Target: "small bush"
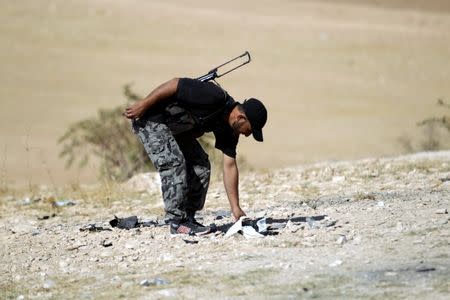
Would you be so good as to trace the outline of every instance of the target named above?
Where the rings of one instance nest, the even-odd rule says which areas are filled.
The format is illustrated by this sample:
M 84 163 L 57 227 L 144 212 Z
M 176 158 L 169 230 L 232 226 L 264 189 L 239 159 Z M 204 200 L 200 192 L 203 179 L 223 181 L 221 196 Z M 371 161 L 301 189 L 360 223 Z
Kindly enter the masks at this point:
M 100 163 L 99 172 L 100 176 L 115 180 L 123 180 L 131 177 L 134 173 L 139 172 L 149 171 L 151 167 L 146 154 L 130 127 L 130 122 L 122 116 L 125 106 L 121 106 L 110 109 L 100 109 L 96 117 L 82 120 L 71 125 L 62 137 L 59 138 L 58 143 L 62 144 L 62 150 L 59 155 L 66 160 L 66 167 L 71 167 L 76 164 L 81 168 L 85 166 L 93 158 L 99 159 Z M 127 99 L 127 103 L 135 101 L 140 97 L 130 91 L 130 85 L 124 85 L 124 94 Z
M 143 146 L 131 128 L 130 121 L 121 115 L 124 110 L 126 105 L 122 105 L 111 109 L 100 109 L 96 117 L 86 119 L 72 124 L 58 141 L 63 146 L 59 156 L 66 160 L 66 167 L 68 168 L 77 165 L 81 168 L 87 165 L 90 160 L 95 158 L 100 161 L 99 173 L 100 177 L 112 180 L 121 181 L 128 179 L 137 173 L 154 171 L 154 168 L 148 157 Z M 199 140 L 204 148 L 210 155 L 211 160 L 218 161 L 220 158 L 214 148 L 213 140 L 210 135 L 205 135 Z M 127 105 L 142 98 L 130 90 L 130 84 L 124 86 L 123 93 L 127 100 Z
M 423 129 L 423 135 L 419 141 L 413 141 L 412 137 L 403 136 L 398 138 L 399 143 L 405 151 L 409 152 L 420 151 L 431 151 L 448 149 L 450 146 L 450 116 L 446 115 L 439 117 L 434 117 L 423 120 L 416 124 Z M 437 105 L 446 109 L 450 109 L 450 105 L 445 103 L 442 99 L 438 99 Z
M 434 117 L 426 119 L 422 121 L 417 124 L 419 126 L 424 127 L 425 133 L 425 138 L 420 145 L 422 150 L 430 151 L 435 150 L 441 150 L 445 148 L 450 140 L 450 116 L 445 115 L 441 117 Z M 445 108 L 450 109 L 450 105 L 446 104 L 442 99 L 438 99 L 437 105 Z

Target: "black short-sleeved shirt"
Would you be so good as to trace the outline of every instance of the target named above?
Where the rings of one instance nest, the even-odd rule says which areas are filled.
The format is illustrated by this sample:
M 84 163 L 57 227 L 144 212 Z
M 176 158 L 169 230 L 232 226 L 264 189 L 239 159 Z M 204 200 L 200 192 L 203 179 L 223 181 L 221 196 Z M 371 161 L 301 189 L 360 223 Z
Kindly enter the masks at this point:
M 207 132 L 213 132 L 216 140 L 215 147 L 230 157 L 236 158 L 236 148 L 239 136 L 235 134 L 233 130 L 228 123 L 227 117 L 231 111 L 237 104 L 222 88 L 211 82 L 202 82 L 195 79 L 183 78 L 179 80 L 176 94 L 174 100 L 191 113 L 195 119 L 199 121 L 193 129 L 202 133 Z

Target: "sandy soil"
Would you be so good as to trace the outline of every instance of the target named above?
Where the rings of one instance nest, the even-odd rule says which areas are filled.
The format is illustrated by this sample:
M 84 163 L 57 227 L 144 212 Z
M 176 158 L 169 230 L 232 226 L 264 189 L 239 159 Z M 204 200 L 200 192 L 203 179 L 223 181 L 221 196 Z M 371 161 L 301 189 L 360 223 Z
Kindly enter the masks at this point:
M 58 158 L 59 148 L 55 141 L 71 123 L 95 114 L 98 108 L 122 104 L 121 86 L 133 81 L 135 90 L 144 95 L 161 82 L 175 76 L 199 76 L 226 59 L 249 50 L 255 59 L 249 66 L 220 81 L 237 100 L 252 96 L 262 98 L 269 107 L 269 123 L 265 131 L 266 142 L 262 145 L 250 140 L 242 141 L 238 152 L 257 168 L 269 168 L 328 159 L 347 159 L 398 154 L 405 150 L 398 142 L 398 137 L 409 136 L 417 143 L 421 133 L 415 123 L 424 118 L 443 114 L 435 105 L 438 98 L 449 100 L 450 62 L 447 57 L 450 50 L 450 23 L 448 1 L 244 1 L 168 1 L 58 0 L 24 1 L 0 2 L 0 65 L 0 176 L 0 181 L 6 185 L 95 181 L 96 168 L 93 164 L 83 171 L 65 171 L 63 162 Z
M 2 299 L 156 299 L 163 298 L 208 299 L 213 298 L 236 299 L 272 298 L 367 299 L 448 299 L 450 292 L 450 231 L 449 227 L 450 191 L 450 151 L 391 158 L 323 163 L 276 170 L 266 173 L 255 173 L 243 175 L 241 194 L 243 206 L 250 217 L 277 219 L 278 226 L 284 221 L 285 227 L 272 230 L 272 234 L 258 239 L 246 239 L 240 234 L 226 239 L 223 233 L 233 222 L 226 216 L 227 202 L 222 186 L 216 181 L 209 192 L 206 209 L 196 217 L 206 224 L 215 223 L 219 231 L 205 237 L 170 236 L 167 227 L 144 227 L 127 231 L 121 229 L 93 232 L 79 230 L 90 224 L 111 229 L 107 222 L 115 215 L 122 217 L 137 215 L 142 221 L 155 220 L 163 214 L 156 186 L 134 197 L 107 201 L 98 198 L 94 201 L 80 197 L 74 206 L 52 209 L 48 200 L 50 195 L 44 190 L 24 205 L 23 198 L 3 197 L 0 221 L 0 287 Z M 316 220 L 307 222 L 307 216 Z

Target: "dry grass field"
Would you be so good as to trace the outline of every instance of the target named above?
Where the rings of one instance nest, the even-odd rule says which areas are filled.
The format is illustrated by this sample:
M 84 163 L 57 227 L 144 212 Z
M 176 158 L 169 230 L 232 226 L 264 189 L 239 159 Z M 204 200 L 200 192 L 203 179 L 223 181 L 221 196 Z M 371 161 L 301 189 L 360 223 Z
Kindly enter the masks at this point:
M 249 66 L 219 81 L 235 99 L 258 96 L 269 107 L 269 122 L 265 131 L 266 142 L 259 144 L 250 139 L 243 139 L 238 152 L 257 168 L 271 168 L 321 160 L 349 159 L 373 156 L 395 155 L 404 151 L 397 138 L 407 136 L 418 142 L 422 133 L 415 123 L 419 120 L 443 113 L 435 104 L 438 99 L 450 100 L 450 5 L 448 1 L 299 1 L 279 0 L 226 1 L 62 0 L 18 1 L 0 1 L 0 178 L 3 184 L 14 185 L 48 183 L 91 182 L 95 180 L 95 165 L 90 165 L 87 169 L 66 171 L 58 155 L 57 139 L 71 123 L 96 114 L 97 109 L 123 104 L 122 85 L 133 81 L 135 91 L 145 94 L 160 83 L 174 76 L 199 76 L 218 64 L 249 49 L 254 60 Z

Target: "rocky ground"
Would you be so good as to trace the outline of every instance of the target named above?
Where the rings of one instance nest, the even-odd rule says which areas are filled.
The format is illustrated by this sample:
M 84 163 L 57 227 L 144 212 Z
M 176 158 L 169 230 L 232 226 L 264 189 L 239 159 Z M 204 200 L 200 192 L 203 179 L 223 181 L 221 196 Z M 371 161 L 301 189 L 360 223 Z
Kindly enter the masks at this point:
M 448 299 L 450 295 L 450 229 L 448 212 L 450 200 L 450 152 L 418 153 L 403 157 L 342 162 L 329 162 L 261 173 L 241 174 L 241 203 L 248 216 L 254 219 L 267 218 L 271 234 L 262 238 L 248 239 L 239 234 L 225 239 L 224 232 L 232 225 L 225 193 L 219 181 L 211 185 L 205 210 L 197 217 L 204 223 L 216 223 L 218 231 L 205 237 L 170 236 L 167 227 L 154 225 L 128 230 L 113 228 L 107 223 L 116 215 L 122 217 L 137 215 L 141 221 L 156 221 L 162 217 L 162 204 L 154 185 L 150 185 L 150 190 L 122 200 L 93 200 L 82 196 L 72 201 L 75 205 L 59 207 L 56 199 L 44 194 L 26 199 L 6 195 L 1 199 L 0 234 L 0 286 L 2 299 L 112 299 L 203 298 L 281 298 Z

